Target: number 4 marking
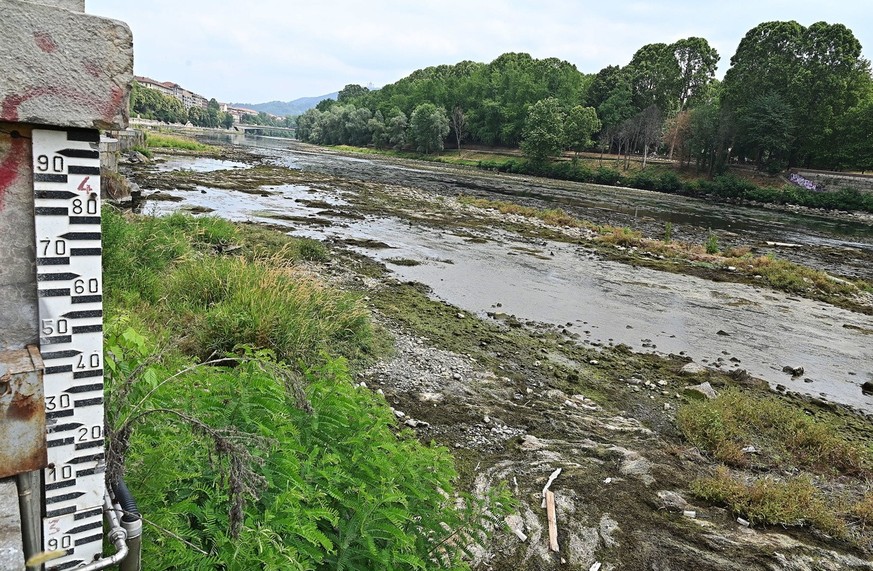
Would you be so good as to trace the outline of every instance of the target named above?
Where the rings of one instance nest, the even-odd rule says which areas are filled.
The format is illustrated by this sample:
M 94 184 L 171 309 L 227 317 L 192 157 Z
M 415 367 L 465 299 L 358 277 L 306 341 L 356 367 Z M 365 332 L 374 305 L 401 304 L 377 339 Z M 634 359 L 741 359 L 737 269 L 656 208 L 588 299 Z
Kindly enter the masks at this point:
M 78 184 L 77 190 L 87 192 L 93 191 L 91 186 L 87 184 L 90 178 L 89 176 L 86 176 L 79 185 Z

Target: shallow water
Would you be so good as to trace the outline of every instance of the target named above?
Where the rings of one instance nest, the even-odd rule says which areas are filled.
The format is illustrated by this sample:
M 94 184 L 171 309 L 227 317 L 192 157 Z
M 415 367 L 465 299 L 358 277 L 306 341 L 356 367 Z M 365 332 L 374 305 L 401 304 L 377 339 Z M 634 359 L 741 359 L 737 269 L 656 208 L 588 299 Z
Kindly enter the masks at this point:
M 389 217 L 368 217 L 363 220 L 333 219 L 333 227 L 320 224 L 331 215 L 298 201 L 316 200 L 338 206 L 346 204 L 340 193 L 313 189 L 300 185 L 265 187 L 275 193 L 265 197 L 240 192 L 209 189 L 201 192 L 169 191 L 185 198 L 183 203 L 158 202 L 152 207 L 158 214 L 197 204 L 216 209 L 215 214 L 234 220 L 252 220 L 287 226 L 290 234 L 339 241 L 350 238 L 373 240 L 389 244 L 390 249 L 356 249 L 385 262 L 400 278 L 430 285 L 435 295 L 463 309 L 484 316 L 487 312 L 501 311 L 521 318 L 562 325 L 581 335 L 580 342 L 599 344 L 625 344 L 637 350 L 688 355 L 698 362 L 726 370 L 741 368 L 774 384 L 783 384 L 790 390 L 811 394 L 873 412 L 873 397 L 862 395 L 860 384 L 873 380 L 873 336 L 862 332 L 873 330 L 873 318 L 820 303 L 742 284 L 720 283 L 607 261 L 574 244 L 531 242 L 503 232 L 491 232 L 487 243 L 472 243 L 466 238 Z M 805 374 L 795 380 L 781 370 L 784 366 L 804 367 Z M 419 266 L 390 265 L 392 257 L 421 261 Z M 303 218 L 288 222 L 265 216 L 270 213 Z M 311 159 L 297 155 L 294 160 L 303 163 Z
M 244 169 L 252 167 L 249 164 L 237 161 L 224 160 L 205 157 L 183 157 L 171 157 L 164 161 L 155 165 L 155 169 L 159 172 L 165 172 L 177 170 L 185 170 L 197 172 L 211 172 L 219 170 L 232 169 Z

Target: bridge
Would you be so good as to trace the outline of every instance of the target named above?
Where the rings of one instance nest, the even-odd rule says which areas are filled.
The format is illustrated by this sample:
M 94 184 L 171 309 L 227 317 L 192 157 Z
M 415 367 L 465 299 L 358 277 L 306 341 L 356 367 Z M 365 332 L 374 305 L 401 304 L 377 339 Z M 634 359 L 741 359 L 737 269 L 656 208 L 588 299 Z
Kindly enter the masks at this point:
M 238 131 L 242 132 L 246 135 L 265 136 L 269 136 L 273 133 L 279 133 L 278 136 L 289 137 L 293 137 L 296 133 L 296 129 L 292 127 L 280 127 L 265 125 L 234 124 L 234 129 Z

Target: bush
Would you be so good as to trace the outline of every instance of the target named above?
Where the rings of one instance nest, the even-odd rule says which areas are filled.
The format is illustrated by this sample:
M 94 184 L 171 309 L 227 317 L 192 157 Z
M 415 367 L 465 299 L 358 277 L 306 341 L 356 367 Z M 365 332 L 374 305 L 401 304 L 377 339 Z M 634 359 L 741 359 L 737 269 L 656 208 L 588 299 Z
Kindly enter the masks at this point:
M 717 254 L 719 251 L 719 247 L 718 240 L 718 236 L 710 231 L 704 243 L 704 247 L 707 254 Z
M 328 360 L 321 367 L 298 372 L 276 363 L 268 352 L 248 351 L 230 367 L 197 366 L 169 356 L 151 357 L 151 343 L 118 320 L 108 328 L 106 382 L 112 399 L 106 404 L 111 474 L 123 472 L 141 510 L 155 527 L 143 549 L 149 569 L 296 569 L 301 570 L 467 568 L 463 560 L 466 548 L 482 542 L 513 505 L 508 493 L 500 488 L 486 498 L 475 498 L 455 491 L 456 472 L 448 449 L 421 444 L 410 431 L 398 431 L 395 417 L 382 397 L 354 385 L 342 361 Z

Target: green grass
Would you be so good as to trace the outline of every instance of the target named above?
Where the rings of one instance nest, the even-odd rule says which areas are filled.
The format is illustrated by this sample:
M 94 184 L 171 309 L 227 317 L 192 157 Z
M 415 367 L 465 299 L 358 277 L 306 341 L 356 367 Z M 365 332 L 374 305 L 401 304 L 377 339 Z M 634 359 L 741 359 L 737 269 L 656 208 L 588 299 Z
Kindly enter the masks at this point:
M 368 312 L 358 298 L 323 286 L 317 281 L 291 266 L 284 266 L 278 261 L 251 261 L 236 257 L 208 257 L 188 261 L 179 265 L 163 280 L 160 295 L 170 312 L 170 322 L 190 331 L 182 345 L 190 352 L 205 358 L 214 353 L 221 354 L 233 351 L 237 345 L 242 344 L 271 349 L 279 359 L 287 362 L 306 361 L 329 349 L 349 357 L 357 357 L 356 351 L 367 351 L 371 335 Z
M 136 313 L 155 326 L 167 329 L 180 338 L 180 346 L 193 355 L 204 358 L 215 352 L 227 352 L 242 344 L 272 349 L 281 360 L 311 359 L 328 349 L 351 359 L 366 358 L 375 350 L 368 315 L 357 297 L 324 287 L 295 267 L 301 261 L 322 261 L 328 258 L 327 248 L 316 240 L 291 238 L 279 233 L 238 226 L 216 217 L 196 217 L 180 214 L 160 218 L 152 217 L 125 218 L 121 213 L 106 208 L 103 216 L 104 254 L 104 280 L 110 308 Z
M 793 466 L 824 474 L 839 473 L 867 478 L 873 477 L 873 451 L 869 443 L 851 442 L 840 435 L 840 429 L 826 420 L 813 418 L 803 409 L 772 396 L 751 394 L 736 388 L 727 388 L 716 399 L 690 402 L 681 406 L 677 412 L 677 424 L 689 442 L 713 455 L 718 460 L 736 466 L 778 466 L 786 468 Z M 742 448 L 752 445 L 757 449 L 758 454 L 744 454 Z
M 809 477 L 804 476 L 782 479 L 766 476 L 746 481 L 733 475 L 725 467 L 719 467 L 712 476 L 698 479 L 691 484 L 692 492 L 701 499 L 726 505 L 731 511 L 743 517 L 753 525 L 812 526 L 824 532 L 839 538 L 845 538 L 849 530 L 836 509 L 816 487 Z
M 146 143 L 149 148 L 177 149 L 193 151 L 201 151 L 214 150 L 215 147 L 197 142 L 196 140 L 181 136 L 165 134 L 165 133 L 146 132 Z
M 690 489 L 697 498 L 723 505 L 752 524 L 803 527 L 808 526 L 867 550 L 873 539 L 873 495 L 868 490 L 873 471 L 873 450 L 864 430 L 852 440 L 852 421 L 827 411 L 819 411 L 815 417 L 801 406 L 772 395 L 757 394 L 737 388 L 726 388 L 716 399 L 688 402 L 677 410 L 677 424 L 689 442 L 725 465 L 691 482 Z M 742 452 L 748 446 L 754 447 L 754 452 Z

